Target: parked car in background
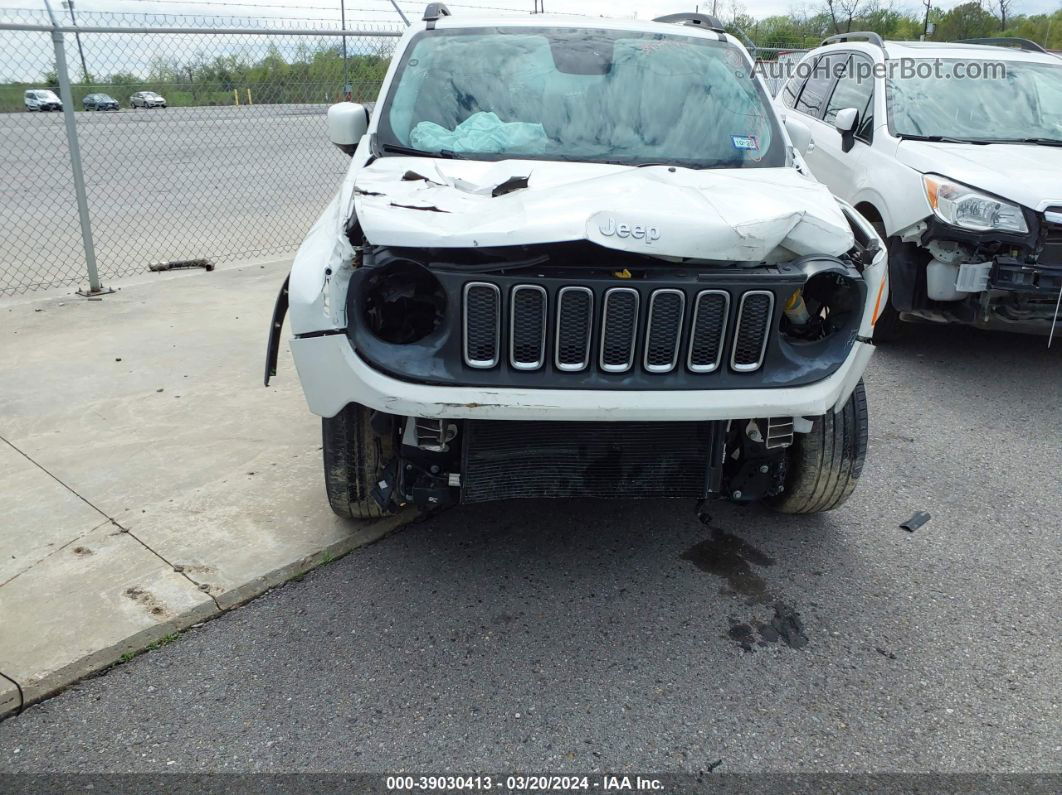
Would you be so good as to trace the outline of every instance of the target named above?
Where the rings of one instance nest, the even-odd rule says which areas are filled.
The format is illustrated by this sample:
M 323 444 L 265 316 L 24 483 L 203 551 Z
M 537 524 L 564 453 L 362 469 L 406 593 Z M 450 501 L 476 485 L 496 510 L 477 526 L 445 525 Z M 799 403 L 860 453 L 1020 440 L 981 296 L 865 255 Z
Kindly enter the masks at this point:
M 279 297 L 270 328 L 265 383 L 275 371 L 284 317 L 290 303 L 293 355 L 309 406 L 322 420 L 325 485 L 330 504 L 340 517 L 373 518 L 410 504 L 426 508 L 457 502 L 546 497 L 727 499 L 739 503 L 761 501 L 782 512 L 811 513 L 840 507 L 857 486 L 867 447 L 867 403 L 861 377 L 873 350 L 870 340 L 877 310 L 887 294 L 884 247 L 870 224 L 811 177 L 799 155 L 810 141 L 806 125 L 783 126 L 745 48 L 710 15 L 675 14 L 649 22 L 566 17 L 456 18 L 435 2 L 400 40 L 374 112 L 348 101 L 328 110 L 329 137 L 353 158 L 343 185 L 301 246 Z
M 1049 334 L 1062 288 L 1062 61 L 1032 42 L 1012 38 L 950 43 L 884 41 L 875 33 L 852 33 L 829 37 L 802 62 L 800 73 L 787 83 L 778 97 L 784 112 L 805 122 L 812 130 L 813 145 L 805 159 L 816 177 L 876 225 L 889 250 L 890 300 L 874 336 L 878 341 L 900 331 L 900 319 L 917 319 Z
M 82 103 L 85 110 L 105 111 L 110 110 L 116 111 L 119 110 L 119 104 L 117 100 L 107 94 L 101 93 L 89 94 L 83 99 Z
M 45 89 L 25 90 L 24 97 L 24 103 L 27 111 L 61 111 L 63 107 L 60 99 L 53 91 Z
M 155 92 L 149 91 L 137 92 L 130 96 L 129 100 L 131 108 L 149 108 L 158 107 L 165 108 L 167 105 L 165 98 Z

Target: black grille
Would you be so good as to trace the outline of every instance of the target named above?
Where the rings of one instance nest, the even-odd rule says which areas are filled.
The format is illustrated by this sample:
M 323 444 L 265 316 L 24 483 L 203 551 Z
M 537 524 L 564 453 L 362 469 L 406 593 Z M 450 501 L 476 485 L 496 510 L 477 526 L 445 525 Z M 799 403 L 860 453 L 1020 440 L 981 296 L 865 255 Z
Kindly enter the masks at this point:
M 544 359 L 546 316 L 546 296 L 543 288 L 530 285 L 522 285 L 513 288 L 511 303 L 511 364 L 518 369 L 536 369 L 542 366 Z
M 465 288 L 465 324 L 464 353 L 466 363 L 473 367 L 492 367 L 498 363 L 500 312 L 500 294 L 497 286 L 486 283 L 469 283 Z
M 651 372 L 666 372 L 673 369 L 677 361 L 684 314 L 685 296 L 681 291 L 668 289 L 655 291 L 650 298 L 650 304 L 645 354 L 645 368 Z
M 722 291 L 703 291 L 698 295 L 694 309 L 694 318 L 691 333 L 690 349 L 688 365 L 692 372 L 711 372 L 718 368 L 721 358 L 723 340 L 729 305 L 729 295 Z
M 1044 245 L 1039 257 L 1041 263 L 1053 265 L 1062 264 L 1062 224 L 1055 224 L 1044 220 L 1045 230 Z M 1052 207 L 1046 211 L 1053 214 L 1062 215 L 1062 208 Z
M 616 288 L 608 291 L 605 295 L 601 355 L 601 368 L 610 372 L 622 372 L 629 369 L 633 361 L 637 330 L 639 296 L 635 290 L 628 288 Z
M 589 496 L 614 499 L 657 497 L 704 497 L 709 489 L 715 422 L 607 423 L 524 422 L 512 421 L 466 421 L 462 465 L 462 501 L 469 502 L 516 498 Z
M 560 370 L 573 371 L 585 369 L 588 365 L 593 315 L 593 293 L 584 287 L 566 287 L 559 290 L 557 316 L 556 364 Z
M 732 360 L 732 366 L 735 370 L 751 372 L 759 368 L 761 364 L 772 314 L 773 304 L 773 294 L 766 292 L 749 292 L 742 296 L 738 317 Z
M 596 370 L 600 376 L 626 374 L 635 369 L 652 377 L 680 369 L 698 376 L 720 371 L 725 353 L 732 373 L 750 373 L 762 368 L 774 318 L 775 300 L 773 292 L 761 289 L 731 291 L 717 288 L 694 291 L 670 287 L 658 288 L 610 287 L 597 291 L 582 285 L 545 286 L 538 284 L 511 283 L 503 289 L 489 282 L 468 282 L 463 286 L 464 360 L 469 367 L 484 369 L 501 365 L 515 371 L 553 370 L 564 374 Z

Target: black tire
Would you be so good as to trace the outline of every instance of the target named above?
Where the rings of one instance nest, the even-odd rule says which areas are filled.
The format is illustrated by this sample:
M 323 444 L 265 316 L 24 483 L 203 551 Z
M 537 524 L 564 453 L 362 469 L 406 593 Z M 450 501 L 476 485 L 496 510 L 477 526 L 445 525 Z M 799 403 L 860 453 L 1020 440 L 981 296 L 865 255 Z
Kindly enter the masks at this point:
M 387 514 L 370 494 L 377 481 L 380 474 L 393 455 L 394 443 L 393 438 L 376 436 L 371 427 L 369 409 L 359 404 L 350 403 L 334 417 L 322 419 L 323 456 L 326 492 L 332 509 L 339 517 L 358 519 L 377 519 Z
M 873 338 L 875 343 L 886 343 L 894 341 L 902 337 L 905 325 L 901 319 L 899 313 L 892 304 L 892 298 L 890 293 L 880 311 L 874 327 Z M 884 225 L 880 222 L 871 222 L 873 226 L 886 245 L 890 260 L 897 247 L 886 237 Z
M 865 460 L 868 438 L 868 413 L 864 383 L 860 381 L 840 413 L 831 412 L 816 418 L 812 432 L 805 434 L 796 434 L 793 444 L 788 451 L 789 457 L 785 491 L 767 503 L 775 510 L 784 513 L 816 513 L 834 509 L 842 505 L 852 493 L 861 475 Z

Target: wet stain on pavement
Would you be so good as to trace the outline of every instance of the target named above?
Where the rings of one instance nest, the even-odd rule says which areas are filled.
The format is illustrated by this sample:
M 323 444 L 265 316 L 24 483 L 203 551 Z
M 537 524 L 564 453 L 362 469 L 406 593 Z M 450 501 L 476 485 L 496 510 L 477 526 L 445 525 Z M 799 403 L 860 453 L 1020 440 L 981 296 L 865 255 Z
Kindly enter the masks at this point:
M 768 603 L 771 598 L 768 592 L 766 581 L 753 570 L 752 566 L 767 567 L 774 564 L 774 560 L 741 538 L 727 533 L 717 528 L 712 528 L 712 537 L 691 547 L 680 557 L 691 562 L 700 570 L 725 579 L 731 591 L 747 597 L 755 603 Z
M 744 651 L 751 652 L 756 646 L 765 647 L 772 643 L 782 643 L 792 649 L 802 649 L 807 645 L 808 639 L 804 631 L 804 625 L 800 614 L 792 607 L 780 602 L 774 605 L 774 614 L 767 623 L 755 619 L 746 623 L 730 618 L 731 625 L 727 636 L 742 647 Z
M 682 554 L 681 558 L 693 563 L 698 569 L 724 579 L 727 585 L 720 593 L 746 597 L 748 604 L 772 605 L 773 616 L 765 622 L 755 618 L 745 622 L 731 618 L 727 637 L 742 647 L 746 652 L 775 643 L 782 643 L 792 649 L 803 649 L 808 643 L 800 613 L 771 593 L 765 580 L 753 567 L 766 568 L 776 563 L 773 559 L 746 541 L 712 526 L 710 538 L 691 547 Z

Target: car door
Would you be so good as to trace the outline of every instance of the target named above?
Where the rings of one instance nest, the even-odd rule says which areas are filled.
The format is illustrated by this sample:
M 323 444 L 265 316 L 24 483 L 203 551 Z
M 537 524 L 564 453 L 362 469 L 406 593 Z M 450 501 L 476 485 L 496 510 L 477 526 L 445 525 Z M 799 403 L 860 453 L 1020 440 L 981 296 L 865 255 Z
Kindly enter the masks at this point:
M 792 102 L 791 111 L 796 113 L 800 119 L 806 123 L 812 133 L 812 143 L 804 157 L 810 169 L 821 180 L 819 173 L 821 159 L 818 150 L 823 137 L 821 119 L 839 70 L 847 61 L 849 52 L 830 52 L 819 56 L 810 65 L 806 79 L 796 95 L 783 98 L 783 105 Z
M 808 158 L 809 166 L 818 179 L 826 184 L 833 193 L 846 201 L 855 202 L 860 184 L 869 171 L 874 122 L 875 79 L 872 61 L 863 53 L 849 53 L 824 103 L 821 117 L 809 120 L 816 146 L 813 156 Z M 849 151 L 844 151 L 843 136 L 834 126 L 837 113 L 845 108 L 855 108 L 858 114 L 854 144 Z

